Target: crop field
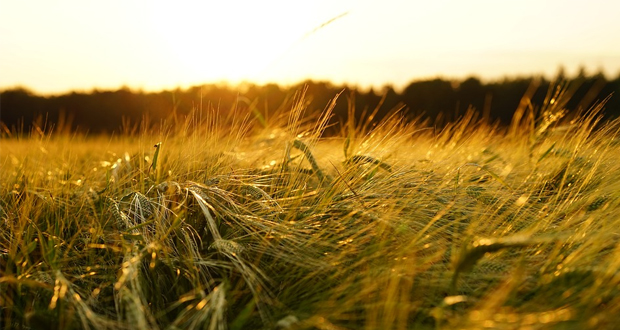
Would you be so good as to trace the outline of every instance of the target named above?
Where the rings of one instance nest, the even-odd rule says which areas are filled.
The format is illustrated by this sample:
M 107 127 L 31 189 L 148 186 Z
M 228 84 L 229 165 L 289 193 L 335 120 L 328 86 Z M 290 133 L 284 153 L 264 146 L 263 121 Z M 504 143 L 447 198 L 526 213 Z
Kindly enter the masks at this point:
M 568 96 L 560 89 L 550 91 L 544 104 L 530 105 L 525 98 L 508 128 L 483 121 L 472 110 L 447 127 L 433 128 L 422 121 L 406 120 L 397 111 L 378 124 L 372 121 L 372 108 L 360 119 L 331 125 L 330 104 L 319 115 L 306 114 L 303 91 L 279 111 L 267 115 L 243 109 L 198 109 L 190 116 L 152 125 L 137 125 L 122 135 L 94 136 L 42 128 L 23 134 L 5 131 L 0 143 L 0 327 L 22 329 L 301 329 L 614 329 L 620 321 L 620 121 L 600 122 L 604 102 L 576 114 L 563 110 Z

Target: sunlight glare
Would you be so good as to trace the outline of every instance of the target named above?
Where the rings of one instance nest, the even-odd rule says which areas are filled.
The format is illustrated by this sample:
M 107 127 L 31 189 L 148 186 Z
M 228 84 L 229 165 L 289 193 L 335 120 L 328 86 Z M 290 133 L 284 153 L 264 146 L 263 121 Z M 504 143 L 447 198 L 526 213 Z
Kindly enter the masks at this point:
M 295 8 L 283 1 L 270 1 L 270 3 L 244 3 L 242 8 L 235 2 L 207 2 L 203 3 L 181 2 L 174 6 L 159 4 L 149 8 L 151 20 L 156 28 L 159 42 L 164 43 L 169 61 L 180 71 L 172 74 L 187 77 L 191 80 L 200 81 L 206 78 L 233 81 L 255 78 L 262 70 L 301 38 L 313 23 L 307 16 L 279 15 L 280 11 L 268 12 L 264 8 L 281 8 L 286 13 Z

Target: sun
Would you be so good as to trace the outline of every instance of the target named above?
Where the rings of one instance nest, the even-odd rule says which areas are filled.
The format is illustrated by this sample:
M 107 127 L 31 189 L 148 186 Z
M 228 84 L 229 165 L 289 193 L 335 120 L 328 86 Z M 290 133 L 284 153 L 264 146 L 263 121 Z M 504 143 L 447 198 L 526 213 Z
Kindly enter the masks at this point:
M 223 80 L 234 82 L 245 80 L 261 80 L 261 76 L 268 67 L 304 36 L 314 23 L 307 15 L 293 16 L 280 15 L 289 11 L 291 5 L 284 1 L 258 2 L 244 2 L 241 6 L 238 1 L 200 2 L 178 2 L 172 7 L 159 4 L 152 6 L 147 9 L 153 29 L 150 42 L 158 44 L 157 48 L 166 52 L 158 55 L 168 63 L 162 63 L 162 70 L 170 70 L 171 79 L 195 82 L 210 80 Z

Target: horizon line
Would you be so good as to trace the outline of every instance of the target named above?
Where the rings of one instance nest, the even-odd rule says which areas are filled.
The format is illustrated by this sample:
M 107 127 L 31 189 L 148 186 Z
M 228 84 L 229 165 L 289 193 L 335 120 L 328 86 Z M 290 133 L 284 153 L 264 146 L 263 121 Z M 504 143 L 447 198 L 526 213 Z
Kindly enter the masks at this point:
M 309 82 L 326 83 L 337 86 L 348 87 L 364 91 L 389 89 L 402 90 L 412 83 L 436 80 L 443 80 L 457 83 L 472 79 L 476 79 L 485 84 L 513 80 L 538 78 L 551 81 L 556 80 L 561 76 L 568 80 L 572 80 L 581 77 L 591 78 L 602 75 L 607 80 L 615 80 L 620 79 L 620 71 L 614 75 L 601 69 L 596 71 L 586 70 L 584 65 L 579 67 L 571 73 L 567 73 L 565 66 L 559 65 L 555 74 L 538 73 L 506 74 L 493 77 L 486 77 L 482 75 L 473 73 L 457 76 L 451 76 L 443 74 L 430 75 L 411 78 L 405 83 L 395 83 L 387 81 L 382 83 L 364 84 L 348 81 L 346 79 L 338 80 L 323 78 L 311 77 L 299 79 L 294 82 L 280 81 L 254 81 L 250 79 L 245 79 L 236 81 L 223 79 L 173 85 L 154 88 L 150 88 L 133 84 L 121 83 L 115 87 L 107 86 L 93 86 L 82 88 L 72 88 L 61 91 L 42 92 L 32 87 L 19 83 L 11 85 L 0 86 L 0 93 L 17 90 L 23 90 L 37 96 L 50 97 L 75 93 L 89 94 L 95 92 L 127 90 L 132 92 L 155 93 L 179 90 L 187 90 L 198 87 L 211 85 L 233 88 L 242 88 L 246 86 L 260 86 L 275 85 L 285 89 Z

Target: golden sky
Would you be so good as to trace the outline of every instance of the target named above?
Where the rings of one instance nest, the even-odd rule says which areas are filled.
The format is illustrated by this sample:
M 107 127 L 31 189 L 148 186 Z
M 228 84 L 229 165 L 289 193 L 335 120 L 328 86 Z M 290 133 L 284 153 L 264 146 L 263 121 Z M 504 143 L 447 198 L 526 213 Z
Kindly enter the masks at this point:
M 570 75 L 582 65 L 589 72 L 603 71 L 611 77 L 620 75 L 620 1 L 614 0 L 463 0 L 407 1 L 402 0 L 240 1 L 164 1 L 128 0 L 91 1 L 79 0 L 4 0 L 0 5 L 0 89 L 23 86 L 40 93 L 61 93 L 71 90 L 114 89 L 124 85 L 135 89 L 157 90 L 225 80 L 234 83 L 239 81 L 293 83 L 309 78 L 345 82 L 362 86 L 405 85 L 413 79 L 434 77 L 461 78 L 472 75 L 490 79 L 519 75 L 539 74 L 554 75 L 562 64 Z

